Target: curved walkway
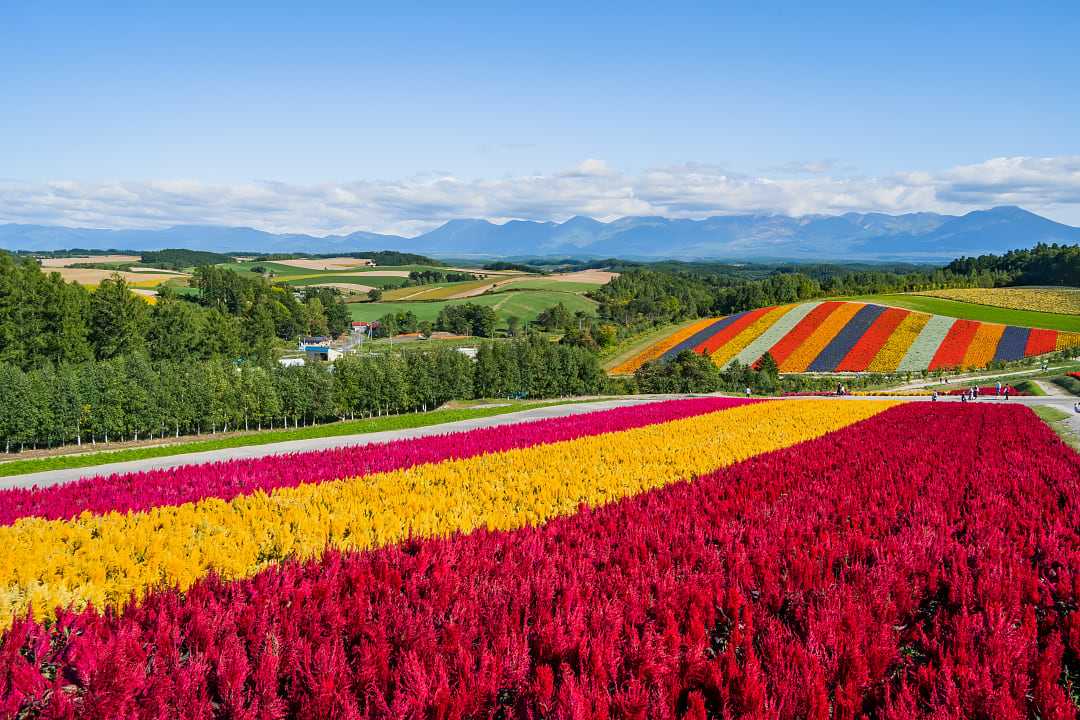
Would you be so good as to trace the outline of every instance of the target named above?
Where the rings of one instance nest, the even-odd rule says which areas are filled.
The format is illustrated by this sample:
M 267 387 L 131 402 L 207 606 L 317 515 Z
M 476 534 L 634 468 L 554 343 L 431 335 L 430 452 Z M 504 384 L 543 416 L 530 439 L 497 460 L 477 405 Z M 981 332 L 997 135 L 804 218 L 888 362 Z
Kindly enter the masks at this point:
M 704 396 L 703 395 L 672 395 L 625 396 L 585 403 L 580 402 L 534 408 L 507 414 L 406 429 L 361 434 L 308 439 L 224 449 L 99 465 L 91 467 L 63 469 L 0 478 L 0 489 L 52 485 L 75 481 L 87 477 L 163 469 L 196 464 L 261 457 L 267 455 L 297 453 L 407 439 L 586 413 L 670 399 Z M 1063 396 L 997 398 L 984 396 L 977 403 L 1000 403 L 1053 406 L 1070 414 L 1069 425 L 1080 434 L 1080 416 L 1075 415 L 1073 407 L 1076 398 Z M 846 396 L 841 398 L 830 398 L 838 401 L 876 399 L 893 401 L 930 402 L 929 396 Z M 960 402 L 960 397 L 942 397 L 938 402 Z M 777 400 L 795 400 L 800 398 L 788 397 Z
M 307 452 L 333 448 L 363 445 L 388 441 L 465 431 L 474 429 L 591 412 L 691 395 L 655 395 L 650 396 L 627 396 L 585 403 L 572 403 L 527 409 L 512 413 L 399 430 L 288 441 L 111 463 L 87 467 L 60 469 L 0 478 L 0 489 L 20 487 L 45 486 L 69 482 L 88 477 L 170 468 L 187 465 L 260 457 L 268 455 Z

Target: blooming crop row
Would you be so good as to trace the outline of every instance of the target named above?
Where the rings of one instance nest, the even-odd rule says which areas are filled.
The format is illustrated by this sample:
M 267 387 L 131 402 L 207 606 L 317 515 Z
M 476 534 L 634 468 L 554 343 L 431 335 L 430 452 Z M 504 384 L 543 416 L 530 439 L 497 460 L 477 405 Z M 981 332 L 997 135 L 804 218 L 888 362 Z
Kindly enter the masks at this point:
M 967 288 L 926 291 L 918 294 L 996 307 L 1023 310 L 1080 315 L 1080 291 L 1068 289 L 1032 288 Z
M 33 608 L 42 617 L 56 607 L 116 607 L 162 583 L 184 589 L 213 570 L 228 578 L 246 577 L 284 559 L 317 557 L 329 548 L 366 549 L 417 537 L 432 537 L 482 528 L 507 530 L 575 512 L 582 503 L 593 506 L 720 468 L 757 454 L 810 439 L 882 412 L 890 403 L 869 401 L 838 403 L 798 401 L 752 403 L 717 412 L 616 432 L 420 465 L 354 478 L 293 486 L 238 496 L 227 502 L 217 498 L 123 514 L 83 514 L 71 520 L 20 519 L 0 532 L 0 623 Z
M 983 368 L 993 361 L 1009 361 L 1080 346 L 1080 334 L 1001 325 L 912 312 L 901 308 L 852 302 L 829 301 L 757 309 L 719 320 L 665 352 L 659 359 L 668 360 L 681 348 L 709 355 L 721 367 L 734 360 L 753 365 L 768 351 L 783 372 L 901 372 L 945 368 Z
M 706 318 L 693 323 L 667 336 L 660 341 L 649 346 L 643 351 L 629 358 L 611 370 L 612 374 L 621 375 L 632 374 L 645 363 L 657 359 L 670 349 L 715 322 L 716 318 Z
M 869 368 L 884 348 L 897 329 L 909 314 L 900 308 L 886 308 L 877 319 L 856 342 L 835 368 L 839 372 L 864 370 Z M 898 365 L 899 358 L 895 361 Z
M 77 482 L 41 488 L 0 490 L 0 525 L 9 525 L 21 518 L 68 519 L 83 513 L 124 512 L 197 501 L 211 497 L 229 500 L 239 495 L 321 481 L 355 477 L 453 459 L 612 432 L 713 412 L 743 404 L 746 400 L 727 398 L 699 398 L 659 402 L 570 416 L 413 439 L 289 455 L 279 455 L 85 479 Z
M 52 627 L 21 621 L 0 641 L 0 713 L 55 717 L 124 718 L 623 718 L 644 719 L 762 717 L 844 720 L 851 718 L 1075 718 L 1075 661 L 1080 649 L 1080 534 L 1071 519 L 1080 515 L 1080 461 L 1028 410 L 1020 407 L 907 404 L 809 443 L 757 457 L 719 472 L 535 527 L 422 541 L 364 553 L 329 554 L 318 562 L 288 563 L 237 583 L 208 577 L 185 593 L 160 590 L 123 614 L 63 613 Z
M 794 305 L 786 305 L 770 308 L 756 316 L 751 323 L 729 341 L 710 356 L 713 362 L 721 367 L 725 366 L 751 343 L 759 337 L 769 328 L 776 324 L 778 320 L 792 309 Z

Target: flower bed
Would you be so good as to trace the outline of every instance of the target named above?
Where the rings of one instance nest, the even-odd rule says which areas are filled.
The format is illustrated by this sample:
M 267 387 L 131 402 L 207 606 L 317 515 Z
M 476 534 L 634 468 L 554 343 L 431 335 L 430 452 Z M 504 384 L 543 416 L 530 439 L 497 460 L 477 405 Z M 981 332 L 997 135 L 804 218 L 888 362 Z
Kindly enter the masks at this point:
M 165 504 L 134 512 L 83 513 L 72 519 L 23 518 L 0 528 L 0 588 L 0 624 L 33 608 L 36 618 L 48 617 L 57 606 L 118 608 L 162 585 L 185 589 L 212 571 L 231 579 L 248 577 L 285 559 L 318 557 L 329 549 L 368 549 L 416 538 L 487 529 L 514 529 L 575 512 L 583 504 L 594 506 L 711 471 L 757 454 L 811 439 L 883 411 L 889 403 L 873 402 L 820 403 L 815 401 L 749 402 L 726 400 L 728 409 L 599 434 L 592 433 L 552 442 L 537 422 L 539 437 L 525 447 L 478 446 L 466 435 L 448 438 L 444 443 L 468 448 L 464 456 L 339 479 L 254 490 L 227 500 L 212 496 L 196 502 Z M 283 461 L 311 465 L 312 458 L 300 456 Z
M 316 561 L 288 562 L 241 581 L 201 580 L 184 593 L 161 589 L 121 614 L 63 613 L 51 627 L 22 620 L 0 639 L 0 714 L 6 717 L 465 718 L 627 718 L 794 717 L 811 719 L 951 717 L 1074 719 L 1072 668 L 1080 649 L 1076 607 L 1080 602 L 1080 538 L 1072 519 L 1080 515 L 1080 459 L 1026 408 L 992 405 L 965 407 L 919 403 L 894 408 L 849 428 L 709 474 L 536 527 L 418 540 L 362 553 L 330 553 Z

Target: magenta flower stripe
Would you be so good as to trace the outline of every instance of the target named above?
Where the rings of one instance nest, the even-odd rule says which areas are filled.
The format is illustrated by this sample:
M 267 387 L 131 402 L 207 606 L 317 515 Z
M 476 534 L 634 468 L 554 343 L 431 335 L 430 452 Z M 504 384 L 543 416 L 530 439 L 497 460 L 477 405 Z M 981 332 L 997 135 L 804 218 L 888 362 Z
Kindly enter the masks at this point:
M 99 513 L 137 511 L 164 505 L 176 505 L 212 497 L 228 500 L 239 495 L 314 482 L 360 476 L 397 469 L 624 430 L 727 409 L 748 402 L 740 398 L 699 398 L 667 401 L 449 434 L 306 453 L 287 454 L 135 473 L 89 478 L 68 484 L 41 488 L 0 490 L 0 524 L 8 525 L 21 518 L 69 519 L 83 512 Z

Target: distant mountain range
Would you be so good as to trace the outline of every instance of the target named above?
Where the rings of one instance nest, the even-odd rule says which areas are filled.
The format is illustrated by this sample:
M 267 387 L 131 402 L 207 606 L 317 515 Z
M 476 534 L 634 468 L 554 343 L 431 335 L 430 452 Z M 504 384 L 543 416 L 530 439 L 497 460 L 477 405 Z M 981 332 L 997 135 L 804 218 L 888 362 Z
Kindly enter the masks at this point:
M 955 216 L 930 213 L 891 215 L 879 213 L 849 213 L 837 216 L 733 215 L 691 220 L 631 216 L 605 223 L 581 215 L 561 223 L 515 220 L 500 225 L 477 219 L 452 220 L 431 231 L 411 238 L 365 232 L 318 237 L 302 234 L 274 234 L 250 228 L 190 225 L 158 230 L 109 230 L 14 224 L 0 225 L 0 248 L 13 250 L 102 249 L 148 250 L 182 248 L 233 253 L 258 252 L 303 252 L 319 254 L 387 249 L 447 257 L 577 256 L 651 259 L 936 260 L 1029 247 L 1039 242 L 1080 243 L 1080 229 L 1052 221 L 1018 207 L 1004 206 Z

